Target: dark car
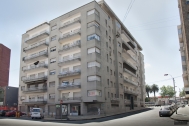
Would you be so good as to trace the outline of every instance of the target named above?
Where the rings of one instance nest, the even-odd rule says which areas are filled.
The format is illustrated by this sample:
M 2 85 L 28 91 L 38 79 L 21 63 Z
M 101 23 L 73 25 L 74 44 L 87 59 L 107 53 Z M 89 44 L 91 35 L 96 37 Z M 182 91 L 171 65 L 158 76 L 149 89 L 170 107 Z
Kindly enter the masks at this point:
M 16 111 L 9 111 L 7 112 L 6 112 L 5 116 L 10 117 L 15 117 L 16 113 Z
M 172 108 L 170 107 L 163 107 L 165 108 L 161 108 L 159 112 L 159 116 L 161 117 L 162 116 L 171 116 L 173 112 Z
M 6 112 L 8 112 L 8 110 L 0 110 L 0 116 L 5 116 Z

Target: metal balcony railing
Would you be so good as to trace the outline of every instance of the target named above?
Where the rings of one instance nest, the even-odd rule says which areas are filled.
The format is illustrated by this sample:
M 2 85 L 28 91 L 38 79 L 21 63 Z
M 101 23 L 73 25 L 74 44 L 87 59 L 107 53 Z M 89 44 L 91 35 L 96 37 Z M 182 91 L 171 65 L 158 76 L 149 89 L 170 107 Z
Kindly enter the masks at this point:
M 31 87 L 33 88 L 28 88 L 22 91 L 26 92 L 39 91 L 46 91 L 47 89 L 47 87 Z
M 79 41 L 74 42 L 71 44 L 69 44 L 60 49 L 59 48 L 59 52 L 63 52 L 74 48 L 76 47 L 80 47 L 81 45 L 81 40 L 77 40 Z
M 28 71 L 40 68 L 48 68 L 48 65 L 46 64 L 37 64 L 39 65 L 35 65 L 28 67 L 30 68 L 24 67 L 23 69 L 24 73 L 26 71 Z
M 77 88 L 81 88 L 81 84 L 79 83 L 63 83 L 59 85 L 58 89 L 70 89 Z
M 127 53 L 127 55 L 133 59 L 135 61 L 137 61 L 137 59 L 130 54 L 124 49 L 122 49 L 122 52 Z
M 23 51 L 27 51 L 38 47 L 42 45 L 44 45 L 48 46 L 50 44 L 46 41 L 42 41 L 32 46 L 27 47 L 23 49 Z
M 36 35 L 26 39 L 25 42 L 26 42 L 32 39 L 36 38 L 41 35 L 45 34 L 49 34 L 49 32 L 48 31 L 44 31 L 38 34 L 36 34 Z
M 124 92 L 130 94 L 138 95 L 139 94 L 134 91 L 132 91 L 128 89 L 124 89 Z
M 120 99 L 119 101 L 119 98 L 110 98 L 111 103 L 119 103 Z
M 81 70 L 79 69 L 71 71 L 64 71 L 60 73 L 59 73 L 58 77 L 60 78 L 61 77 L 71 76 L 80 74 L 81 72 Z
M 131 61 L 125 60 L 123 57 L 123 62 L 124 62 L 134 69 L 137 70 L 137 67 L 130 62 Z
M 77 56 L 76 56 L 65 59 L 59 61 L 59 64 L 61 64 L 73 61 L 77 60 L 81 60 L 81 56 L 79 55 Z
M 125 80 L 123 81 L 136 85 L 137 86 L 138 85 L 137 82 L 134 81 L 126 77 L 122 78 Z
M 45 75 L 41 76 L 35 77 L 26 77 L 22 79 L 22 81 L 27 82 L 35 81 L 42 80 L 47 80 L 47 76 Z
M 36 58 L 37 57 L 45 55 L 48 56 L 48 52 L 46 51 L 44 52 L 40 52 L 34 55 L 24 57 L 23 60 L 24 61 L 25 61 Z
M 59 29 L 59 30 L 73 24 L 77 22 L 80 22 L 81 21 L 79 16 L 78 18 L 76 18 L 63 24 Z
M 59 40 L 59 41 L 74 35 L 82 33 L 81 32 L 81 28 L 80 28 L 78 29 L 77 29 L 72 32 L 70 32 L 63 34 L 64 35 L 60 37 Z
M 82 97 L 65 97 L 63 98 L 58 99 L 61 100 L 66 101 L 75 100 L 80 100 L 78 101 L 82 100 Z
M 124 72 L 126 72 L 136 77 L 137 77 L 135 74 L 125 68 L 123 68 Z

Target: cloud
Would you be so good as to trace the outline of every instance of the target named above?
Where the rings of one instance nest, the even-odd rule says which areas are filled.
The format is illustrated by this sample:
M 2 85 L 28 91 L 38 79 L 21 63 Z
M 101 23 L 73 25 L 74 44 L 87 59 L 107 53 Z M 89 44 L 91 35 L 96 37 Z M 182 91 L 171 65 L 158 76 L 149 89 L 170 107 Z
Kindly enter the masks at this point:
M 145 63 L 145 69 L 152 67 L 151 66 L 151 64 L 147 63 Z

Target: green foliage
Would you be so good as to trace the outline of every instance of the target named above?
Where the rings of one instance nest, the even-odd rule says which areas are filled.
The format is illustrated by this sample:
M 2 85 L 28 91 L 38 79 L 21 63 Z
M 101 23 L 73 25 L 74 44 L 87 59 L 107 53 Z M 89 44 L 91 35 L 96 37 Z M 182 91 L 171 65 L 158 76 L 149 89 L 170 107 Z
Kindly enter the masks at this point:
M 150 102 L 150 98 L 146 97 L 145 100 L 145 102 Z
M 151 91 L 154 93 L 154 97 L 155 97 L 155 93 L 159 91 L 159 88 L 157 84 L 153 84 L 151 87 Z
M 173 87 L 168 85 L 169 86 L 163 86 L 159 89 L 161 90 L 160 95 L 163 97 L 168 96 L 170 98 L 174 96 L 176 92 L 174 92 L 174 88 Z
M 184 87 L 183 89 L 182 87 L 182 91 L 179 92 L 179 96 L 182 97 L 186 96 L 185 95 Z
M 149 99 L 149 93 L 151 92 L 151 88 L 147 83 L 146 86 L 146 92 Z

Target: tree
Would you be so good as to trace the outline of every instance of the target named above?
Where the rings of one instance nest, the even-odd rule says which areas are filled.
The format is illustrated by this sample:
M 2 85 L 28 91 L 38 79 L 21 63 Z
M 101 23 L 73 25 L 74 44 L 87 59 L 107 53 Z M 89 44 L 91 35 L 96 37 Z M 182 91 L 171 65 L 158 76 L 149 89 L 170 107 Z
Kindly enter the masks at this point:
M 154 99 L 155 97 L 155 93 L 159 91 L 159 89 L 158 85 L 154 84 L 151 86 L 151 90 L 154 94 Z
M 163 97 L 168 96 L 170 98 L 174 96 L 176 92 L 174 92 L 174 88 L 173 87 L 168 85 L 169 86 L 163 86 L 159 89 L 161 90 L 160 95 Z
M 185 96 L 185 92 L 183 87 L 181 91 L 179 91 L 179 95 L 180 97 L 184 97 Z
M 161 92 L 160 93 L 161 97 L 165 97 L 167 94 L 167 90 L 166 86 L 163 85 L 160 89 Z
M 151 88 L 147 83 L 146 86 L 146 92 L 149 99 L 149 93 L 151 92 Z

